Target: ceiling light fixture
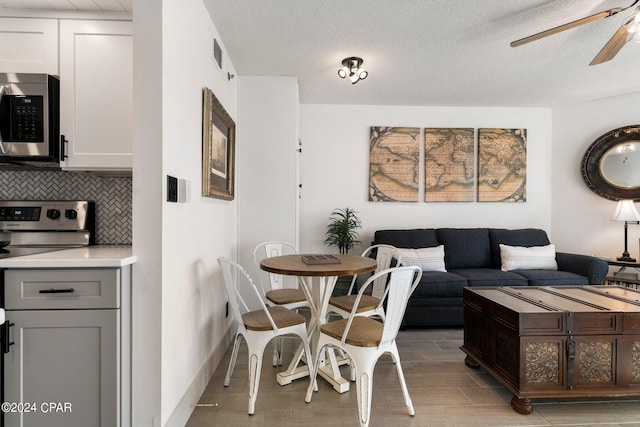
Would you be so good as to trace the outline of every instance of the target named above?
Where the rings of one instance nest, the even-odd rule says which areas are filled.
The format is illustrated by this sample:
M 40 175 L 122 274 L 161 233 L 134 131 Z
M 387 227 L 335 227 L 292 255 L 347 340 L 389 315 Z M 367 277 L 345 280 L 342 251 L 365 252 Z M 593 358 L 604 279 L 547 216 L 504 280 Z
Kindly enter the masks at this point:
M 354 84 L 361 80 L 363 80 L 368 76 L 368 72 L 361 68 L 362 67 L 363 59 L 358 57 L 349 57 L 342 60 L 343 67 L 338 70 L 339 77 L 343 78 L 349 77 L 352 84 Z
M 622 27 L 628 32 L 627 41 L 632 42 L 640 42 L 640 7 L 635 13 L 625 20 Z

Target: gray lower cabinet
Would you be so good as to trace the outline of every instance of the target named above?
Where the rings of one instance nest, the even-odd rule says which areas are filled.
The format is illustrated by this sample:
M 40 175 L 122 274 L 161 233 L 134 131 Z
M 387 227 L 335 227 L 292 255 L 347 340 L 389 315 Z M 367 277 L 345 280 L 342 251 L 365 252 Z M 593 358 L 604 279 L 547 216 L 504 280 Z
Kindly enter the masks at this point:
M 6 270 L 5 275 L 5 302 L 10 344 L 4 358 L 4 401 L 15 407 L 4 407 L 4 419 L 6 427 L 67 427 L 71 426 L 96 427 L 130 427 L 131 413 L 131 342 L 130 267 L 113 268 Z

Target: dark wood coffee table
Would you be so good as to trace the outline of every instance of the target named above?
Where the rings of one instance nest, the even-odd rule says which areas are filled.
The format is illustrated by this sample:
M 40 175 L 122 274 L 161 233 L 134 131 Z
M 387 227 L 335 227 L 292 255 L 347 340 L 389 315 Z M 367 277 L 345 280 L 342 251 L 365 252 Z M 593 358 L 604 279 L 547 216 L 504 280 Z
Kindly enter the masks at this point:
M 482 367 L 514 394 L 511 405 L 516 412 L 529 415 L 533 410 L 531 398 L 602 397 L 640 395 L 640 291 L 616 286 L 568 286 L 563 287 L 476 287 L 464 289 L 464 343 L 461 348 L 467 355 L 465 362 L 471 368 Z

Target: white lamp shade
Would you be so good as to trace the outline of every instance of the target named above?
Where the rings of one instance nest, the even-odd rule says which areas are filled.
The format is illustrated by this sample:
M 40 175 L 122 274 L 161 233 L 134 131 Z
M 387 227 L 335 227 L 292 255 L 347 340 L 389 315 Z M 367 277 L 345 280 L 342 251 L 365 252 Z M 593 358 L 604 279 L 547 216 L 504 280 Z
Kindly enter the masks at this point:
M 612 218 L 612 220 L 619 221 L 623 221 L 636 222 L 640 221 L 640 214 L 635 208 L 633 200 L 619 200 L 617 203 L 616 209 Z

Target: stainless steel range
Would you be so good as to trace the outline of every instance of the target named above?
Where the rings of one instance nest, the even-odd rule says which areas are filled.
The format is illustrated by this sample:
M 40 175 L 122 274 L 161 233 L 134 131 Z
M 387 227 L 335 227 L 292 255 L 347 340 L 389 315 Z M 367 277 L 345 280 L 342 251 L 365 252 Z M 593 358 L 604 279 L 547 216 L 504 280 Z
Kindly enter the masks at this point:
M 3 259 L 90 245 L 94 244 L 95 224 L 95 204 L 91 201 L 34 201 L 0 200 L 0 259 Z M 0 402 L 5 402 L 6 397 L 18 402 L 20 398 L 10 394 L 16 386 L 8 387 L 6 383 L 13 384 L 9 379 L 16 372 L 20 371 L 11 364 L 16 354 L 21 354 L 16 349 L 24 350 L 22 345 L 13 345 L 19 340 L 11 336 L 22 325 L 18 319 L 22 319 L 23 313 L 30 314 L 34 312 L 37 319 L 37 311 L 20 310 L 20 307 L 12 307 L 8 298 L 6 281 L 10 270 L 0 269 Z M 13 415 L 0 411 L 0 427 L 27 424 L 15 418 L 7 419 Z M 48 289 L 40 290 L 40 294 L 58 296 L 73 293 L 74 289 L 66 285 L 66 289 Z M 48 425 L 58 425 L 47 421 Z M 75 313 L 82 310 L 74 310 Z
M 75 247 L 87 246 L 95 243 L 95 204 L 91 201 L 32 201 L 0 200 L 0 259 L 15 257 Z

